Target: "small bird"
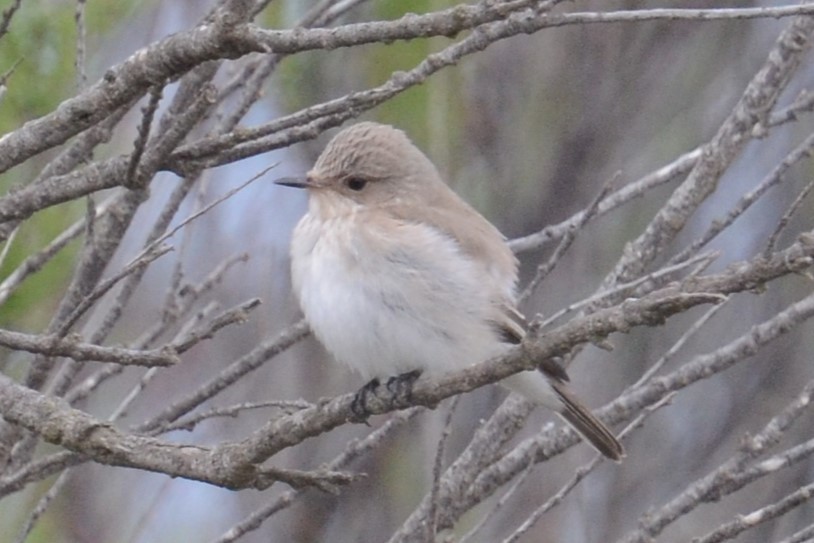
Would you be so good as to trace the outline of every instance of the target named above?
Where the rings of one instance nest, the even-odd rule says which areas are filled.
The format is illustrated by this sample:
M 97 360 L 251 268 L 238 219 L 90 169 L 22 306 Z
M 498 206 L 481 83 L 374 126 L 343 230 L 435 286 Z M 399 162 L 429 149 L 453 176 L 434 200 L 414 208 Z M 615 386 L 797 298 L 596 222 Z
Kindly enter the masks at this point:
M 291 265 L 293 289 L 312 331 L 329 352 L 339 361 L 377 384 L 379 378 L 400 375 L 438 375 L 493 358 L 523 339 L 526 321 L 514 306 L 518 262 L 498 230 L 447 186 L 430 160 L 398 128 L 371 122 L 361 122 L 339 132 L 329 143 L 305 177 L 276 180 L 279 185 L 308 189 L 308 210 L 294 230 L 291 245 Z M 538 404 L 553 409 L 602 454 L 618 462 L 625 452 L 613 434 L 567 389 L 568 374 L 556 361 L 543 361 L 539 371 L 524 371 L 500 382 Z

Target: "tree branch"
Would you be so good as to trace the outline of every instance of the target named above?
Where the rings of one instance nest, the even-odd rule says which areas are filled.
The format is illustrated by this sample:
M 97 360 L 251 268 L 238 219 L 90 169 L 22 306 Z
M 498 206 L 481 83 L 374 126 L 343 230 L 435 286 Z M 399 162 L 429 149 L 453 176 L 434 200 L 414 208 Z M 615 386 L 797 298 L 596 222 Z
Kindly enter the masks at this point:
M 78 337 L 62 337 L 54 335 L 34 335 L 6 330 L 0 330 L 0 345 L 13 349 L 41 354 L 50 357 L 68 357 L 75 360 L 109 362 L 118 364 L 150 367 L 170 366 L 179 362 L 178 356 L 173 349 L 165 349 L 146 351 L 112 347 L 106 347 L 80 342 Z

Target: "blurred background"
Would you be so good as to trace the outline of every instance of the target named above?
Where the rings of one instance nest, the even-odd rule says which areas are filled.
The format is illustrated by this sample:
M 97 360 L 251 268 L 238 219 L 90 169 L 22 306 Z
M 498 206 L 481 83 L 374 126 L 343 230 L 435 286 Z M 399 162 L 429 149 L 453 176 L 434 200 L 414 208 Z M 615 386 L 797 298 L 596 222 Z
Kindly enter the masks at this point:
M 360 117 L 399 126 L 431 157 L 452 187 L 512 239 L 564 220 L 587 206 L 605 182 L 618 175 L 618 185 L 632 182 L 709 140 L 731 110 L 788 20 L 761 19 L 718 22 L 667 21 L 561 27 L 498 42 Z M 290 291 L 287 250 L 291 231 L 305 209 L 305 194 L 272 185 L 270 179 L 307 171 L 333 131 L 316 140 L 206 171 L 179 214 L 179 220 L 277 161 L 279 167 L 174 236 L 176 250 L 152 266 L 112 340 L 127 344 L 157 317 L 178 265 L 193 283 L 233 255 L 248 253 L 202 301 L 226 308 L 255 296 L 264 301 L 248 323 L 223 330 L 215 340 L 200 344 L 143 392 L 121 423 L 128 427 L 150 417 L 166 400 L 189 390 L 301 317 Z M 684 390 L 627 441 L 628 459 L 620 466 L 604 464 L 520 541 L 584 543 L 614 541 L 636 528 L 637 519 L 733 455 L 743 434 L 756 432 L 814 376 L 814 331 L 809 323 L 730 371 Z M 235 492 L 159 475 L 85 464 L 75 469 L 67 486 L 25 541 L 70 542 L 211 541 L 286 489 Z M 248 542 L 385 542 L 430 489 L 433 461 L 450 403 L 446 402 L 433 411 L 424 411 L 351 467 L 368 475 L 337 496 L 307 490 L 294 504 L 240 540 Z M 10 32 L 0 43 L 0 70 L 21 59 L 0 107 L 0 129 L 4 133 L 48 112 L 75 91 L 73 2 L 51 0 L 22 6 Z M 408 42 L 303 53 L 284 59 L 243 123 L 248 126 L 384 82 L 394 70 L 408 70 L 452 41 L 443 37 Z M 523 309 L 527 315 L 548 315 L 595 292 L 627 243 L 642 231 L 678 180 L 592 222 Z M 87 2 L 87 79 L 93 82 L 140 47 L 197 23 L 214 3 L 199 0 L 147 1 Z M 609 402 L 667 350 L 704 311 L 703 307 L 670 320 L 665 326 L 613 336 L 613 352 L 587 347 L 569 368 L 576 392 L 595 408 Z M 214 405 L 274 399 L 312 401 L 356 390 L 364 383 L 331 361 L 311 337 L 223 392 Z M 809 132 L 810 118 L 775 130 L 750 144 L 676 243 L 676 253 L 752 188 Z M 736 297 L 693 338 L 665 371 L 728 342 L 812 291 L 809 281 L 791 278 L 774 282 L 768 292 Z M 684 542 L 813 480 L 814 466 L 810 461 L 785 470 L 715 504 L 702 507 L 668 529 L 657 541 Z M 759 254 L 782 213 L 811 176 L 810 163 L 790 169 L 787 179 L 710 245 L 722 252 L 713 269 Z M 473 541 L 500 541 L 594 454 L 584 444 L 539 467 Z M 39 333 L 68 283 L 79 244 L 73 244 L 0 307 L 0 320 L 5 328 Z M 80 200 L 36 214 L 19 233 L 0 272 L 5 274 L 85 213 Z M 501 388 L 490 387 L 464 396 L 456 408 L 446 458 L 456 458 L 476 428 L 507 395 Z M 369 434 L 368 427 L 348 425 L 279 455 L 274 465 L 312 469 L 340 454 L 348 440 Z M 110 269 L 119 269 L 139 251 L 148 226 L 180 179 L 161 173 Z M 270 417 L 267 409 L 199 424 L 193 435 L 179 431 L 171 438 L 207 444 L 243 437 Z M 454 2 L 371 0 L 350 11 L 340 22 L 387 19 L 454 6 Z M 38 498 L 49 488 L 46 481 L 0 502 L 0 542 L 13 542 Z M 144 373 L 131 367 L 82 407 L 105 417 Z M 814 507 L 808 505 L 751 533 L 749 541 L 777 541 L 812 522 Z M 258 23 L 269 28 L 290 28 L 316 1 L 277 0 L 259 15 Z M 115 155 L 130 150 L 140 117 L 135 108 L 100 153 Z M 31 180 L 53 155 L 45 154 L 4 175 L 3 189 Z M 613 9 L 712 7 L 709 2 L 614 1 Z M 780 101 L 788 105 L 813 79 L 811 55 Z M 553 246 L 521 254 L 523 286 Z M 809 412 L 786 436 L 789 443 L 811 439 L 814 420 Z M 449 541 L 466 532 L 495 504 L 493 499 L 466 516 Z M 538 409 L 528 421 L 524 436 L 532 435 L 555 417 Z M 569 12 L 607 9 L 606 2 L 577 1 L 561 6 Z M 26 359 L 9 354 L 4 364 L 6 374 L 21 375 Z M 784 2 L 718 2 L 722 7 L 771 6 Z M 811 201 L 796 220 L 810 228 Z M 378 428 L 387 418 L 377 416 L 370 423 Z

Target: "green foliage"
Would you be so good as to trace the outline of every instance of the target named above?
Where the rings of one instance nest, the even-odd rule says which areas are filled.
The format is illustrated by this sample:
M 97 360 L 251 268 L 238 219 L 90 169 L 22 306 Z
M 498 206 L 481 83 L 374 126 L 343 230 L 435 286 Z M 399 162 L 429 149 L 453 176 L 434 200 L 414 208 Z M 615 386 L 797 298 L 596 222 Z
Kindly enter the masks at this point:
M 340 96 L 347 93 L 381 85 L 396 71 L 406 71 L 414 68 L 430 53 L 441 49 L 452 42 L 447 37 L 406 42 L 401 41 L 386 45 L 377 44 L 351 50 L 306 53 L 287 58 L 282 62 L 276 76 L 282 93 L 281 100 L 285 111 L 291 111 Z M 434 75 L 427 83 L 410 89 L 375 109 L 376 120 L 397 126 L 406 130 L 422 148 L 437 144 L 436 139 L 447 140 L 453 124 L 448 120 L 458 118 L 462 105 L 455 89 L 460 87 L 460 75 L 455 68 Z M 371 5 L 365 20 L 391 20 L 400 18 L 408 12 L 419 13 L 446 8 L 456 3 L 451 1 L 425 0 L 410 3 L 408 9 L 401 1 L 387 0 Z M 283 14 L 279 10 L 264 20 L 264 24 L 282 24 Z M 434 158 L 444 158 L 435 153 Z
M 59 103 L 77 92 L 75 2 L 40 2 L 23 4 L 12 20 L 9 33 L 0 40 L 0 72 L 4 72 L 20 61 L 7 82 L 7 91 L 0 104 L 0 133 L 12 132 L 28 121 L 43 116 L 54 110 Z M 40 326 L 51 312 L 72 271 L 77 244 L 74 243 L 28 280 L 0 309 L 0 325 L 24 328 Z M 4 278 L 31 254 L 46 245 L 79 217 L 84 209 L 84 202 L 74 202 L 38 213 L 22 225 L 0 269 L 0 281 Z M 86 57 L 91 59 L 95 47 L 111 33 L 137 9 L 144 5 L 130 0 L 118 0 L 114 2 L 87 2 L 85 11 Z M 7 191 L 10 187 L 29 183 L 52 156 L 49 152 L 4 175 L 0 183 L 0 190 Z
M 433 133 L 437 136 L 440 129 L 446 141 L 446 129 L 450 127 L 449 117 L 457 117 L 453 109 L 461 104 L 455 100 L 454 84 L 449 84 L 456 80 L 458 70 L 452 69 L 436 74 L 425 84 L 410 89 L 375 109 L 377 120 L 400 127 L 408 132 L 418 144 L 426 149 L 428 145 L 435 144 Z M 435 38 L 405 42 L 397 42 L 390 45 L 376 47 L 367 58 L 367 81 L 370 86 L 382 84 L 394 71 L 413 69 L 428 55 L 452 43 L 448 38 Z M 375 14 L 378 19 L 396 19 L 409 12 L 424 13 L 452 6 L 456 2 L 432 0 L 420 0 L 409 4 L 409 9 L 405 9 L 405 3 L 392 0 L 376 3 Z M 436 160 L 443 160 L 447 152 L 433 153 Z
M 73 268 L 73 264 L 79 243 L 73 241 L 66 249 L 62 251 L 39 271 L 27 279 L 22 285 L 0 308 L 0 326 L 27 329 L 40 326 L 48 315 L 52 314 L 55 304 L 68 282 Z M 30 255 L 46 245 L 68 227 L 80 214 L 83 207 L 79 201 L 45 210 L 32 219 L 24 223 L 13 242 L 5 261 L 0 269 L 0 278 L 4 279 Z
M 21 60 L 8 84 L 8 90 L 0 110 L 0 131 L 7 132 L 14 129 L 27 120 L 41 116 L 54 108 L 71 88 L 74 78 L 73 57 L 61 53 L 73 47 L 74 39 L 73 17 L 66 13 L 57 13 L 67 10 L 68 6 L 53 6 L 53 12 L 38 12 L 22 9 L 13 21 L 10 33 L 5 37 L 0 50 L 0 65 L 4 70 Z
M 75 4 L 71 2 L 41 2 L 36 4 L 23 4 L 13 19 L 8 33 L 0 42 L 0 71 L 8 70 L 17 60 L 21 61 L 8 82 L 8 91 L 0 106 L 0 132 L 5 133 L 16 128 L 28 120 L 39 117 L 51 111 L 64 99 L 76 92 L 75 56 L 77 32 L 75 20 Z M 115 31 L 117 22 L 125 21 L 140 4 L 131 0 L 118 0 L 114 2 L 87 2 L 85 15 L 86 43 L 86 57 L 92 56 L 91 46 L 108 32 Z

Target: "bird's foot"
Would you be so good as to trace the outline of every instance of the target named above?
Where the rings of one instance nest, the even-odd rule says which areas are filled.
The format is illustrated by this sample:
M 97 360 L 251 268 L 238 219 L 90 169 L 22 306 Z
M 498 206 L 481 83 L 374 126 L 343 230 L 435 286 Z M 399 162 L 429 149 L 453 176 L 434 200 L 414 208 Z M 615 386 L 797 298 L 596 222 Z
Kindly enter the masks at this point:
M 368 407 L 368 396 L 372 394 L 375 396 L 376 389 L 380 386 L 380 382 L 378 378 L 374 378 L 357 391 L 353 399 L 350 407 L 351 411 L 357 420 L 366 424 L 371 413 Z
M 405 403 L 410 403 L 412 399 L 412 390 L 414 384 L 421 374 L 421 370 L 414 370 L 409 372 L 403 373 L 388 379 L 386 386 L 387 390 L 392 394 L 392 404 Z
M 389 401 L 390 408 L 402 407 L 406 404 L 410 404 L 412 399 L 412 389 L 415 382 L 421 375 L 421 370 L 415 370 L 391 377 L 387 381 L 385 387 L 390 396 Z M 383 398 L 377 398 L 377 390 L 381 385 L 379 378 L 374 378 L 357 391 L 351 403 L 350 408 L 355 421 L 367 423 L 367 419 L 373 414 L 370 407 L 371 400 L 381 402 Z

